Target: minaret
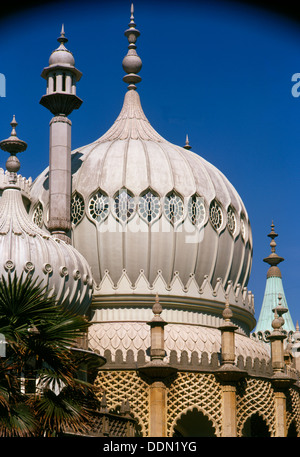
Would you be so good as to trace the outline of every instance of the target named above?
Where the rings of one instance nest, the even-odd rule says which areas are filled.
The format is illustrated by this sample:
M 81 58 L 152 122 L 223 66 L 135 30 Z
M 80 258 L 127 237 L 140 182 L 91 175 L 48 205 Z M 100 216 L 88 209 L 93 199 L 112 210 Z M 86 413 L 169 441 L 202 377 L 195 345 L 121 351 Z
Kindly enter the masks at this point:
M 52 113 L 53 117 L 50 122 L 49 175 L 49 215 L 48 228 L 51 233 L 57 237 L 67 242 L 70 242 L 71 217 L 70 211 L 71 199 L 71 122 L 67 116 L 75 109 L 81 107 L 82 101 L 76 94 L 76 83 L 81 78 L 82 73 L 75 68 L 75 62 L 72 53 L 66 49 L 65 44 L 68 40 L 65 36 L 64 27 L 62 25 L 61 35 L 57 40 L 60 44 L 58 48 L 52 52 L 49 61 L 49 66 L 44 69 L 41 75 L 47 82 L 47 89 L 46 94 L 41 98 L 40 103 Z
M 275 238 L 279 235 L 275 232 L 273 223 L 272 221 L 271 230 L 267 237 L 272 238 L 270 242 L 271 252 L 269 256 L 262 260 L 270 265 L 267 273 L 267 277 L 264 297 L 261 310 L 255 331 L 256 335 L 260 332 L 264 333 L 265 331 L 272 332 L 273 310 L 277 304 L 278 296 L 282 296 L 281 302 L 283 307 L 288 308 L 288 307 L 284 291 L 281 272 L 278 266 L 278 264 L 285 260 L 276 253 L 276 245 Z M 289 311 L 287 311 L 284 320 L 285 322 L 283 328 L 287 333 L 296 331 Z

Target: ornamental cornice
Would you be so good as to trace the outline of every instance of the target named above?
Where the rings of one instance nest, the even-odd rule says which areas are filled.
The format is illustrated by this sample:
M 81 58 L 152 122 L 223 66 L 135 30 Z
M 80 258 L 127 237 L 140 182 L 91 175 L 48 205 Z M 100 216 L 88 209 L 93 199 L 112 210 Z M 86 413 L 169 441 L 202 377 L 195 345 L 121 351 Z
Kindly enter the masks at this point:
M 147 301 L 147 296 L 151 296 L 150 300 L 157 294 L 161 297 L 166 297 L 173 300 L 177 304 L 183 301 L 185 305 L 189 303 L 193 305 L 197 304 L 202 305 L 206 302 L 209 309 L 211 309 L 211 303 L 222 308 L 227 298 L 231 306 L 238 307 L 251 314 L 254 315 L 254 297 L 251 291 L 238 285 L 235 289 L 230 280 L 225 288 L 222 283 L 222 279 L 219 277 L 214 288 L 206 275 L 203 279 L 202 284 L 199 285 L 196 280 L 194 274 L 190 275 L 188 282 L 184 284 L 181 279 L 178 272 L 175 273 L 171 282 L 167 283 L 164 278 L 162 270 L 158 270 L 157 275 L 152 284 L 150 284 L 143 270 L 141 270 L 139 275 L 135 282 L 132 282 L 128 275 L 126 270 L 124 269 L 117 283 L 113 281 L 108 270 L 106 270 L 101 282 L 94 287 L 94 298 L 93 303 L 96 307 L 98 302 L 102 304 L 106 297 L 110 301 L 109 296 L 113 302 L 114 297 L 118 296 L 118 302 L 121 295 L 126 302 L 126 296 L 130 295 L 133 301 L 135 296 L 140 298 L 144 297 L 144 302 Z

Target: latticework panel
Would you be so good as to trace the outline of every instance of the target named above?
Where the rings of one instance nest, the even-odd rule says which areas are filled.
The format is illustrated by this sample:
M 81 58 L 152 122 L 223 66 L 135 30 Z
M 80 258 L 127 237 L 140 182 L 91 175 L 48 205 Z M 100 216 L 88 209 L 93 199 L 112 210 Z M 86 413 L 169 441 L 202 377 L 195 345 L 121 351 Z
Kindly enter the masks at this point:
M 107 409 L 114 409 L 121 405 L 123 401 L 128 400 L 132 412 L 134 416 L 138 421 L 143 436 L 148 436 L 149 430 L 149 393 L 148 384 L 139 377 L 135 371 L 100 371 L 95 381 L 95 385 L 100 389 L 99 395 L 101 399 L 102 392 L 106 392 Z
M 288 429 L 292 421 L 294 421 L 296 428 L 298 437 L 299 435 L 300 437 L 300 399 L 299 392 L 294 389 L 290 389 L 288 394 L 287 397 L 287 429 Z
M 211 374 L 187 372 L 179 372 L 177 378 L 170 387 L 168 392 L 167 419 L 167 433 L 169 437 L 173 435 L 175 425 L 179 418 L 189 410 L 193 408 L 197 409 L 207 416 L 212 423 L 215 430 L 215 436 L 221 436 L 222 422 L 222 392 L 220 384 L 216 381 L 215 376 Z
M 251 417 L 253 414 L 258 413 L 265 421 L 269 429 L 271 436 L 275 436 L 275 403 L 274 392 L 270 382 L 252 378 L 248 378 L 239 383 L 237 390 L 237 435 L 242 436 L 243 427 L 247 419 Z

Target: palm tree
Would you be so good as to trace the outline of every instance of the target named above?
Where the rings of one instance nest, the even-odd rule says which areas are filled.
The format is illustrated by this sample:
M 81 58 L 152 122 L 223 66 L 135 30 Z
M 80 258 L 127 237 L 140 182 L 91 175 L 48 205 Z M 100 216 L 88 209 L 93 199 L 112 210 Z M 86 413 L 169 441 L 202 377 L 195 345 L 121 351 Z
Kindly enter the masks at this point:
M 88 398 L 94 398 L 93 389 L 91 385 L 77 376 L 82 363 L 81 357 L 74 357 L 72 350 L 77 339 L 85 336 L 89 324 L 85 318 L 57 304 L 54 297 L 49 295 L 45 287 L 30 275 L 17 277 L 10 275 L 0 278 L 0 332 L 4 334 L 7 342 L 7 357 L 0 359 L 0 436 L 54 436 L 68 429 L 74 432 L 82 431 L 89 416 L 88 409 Z

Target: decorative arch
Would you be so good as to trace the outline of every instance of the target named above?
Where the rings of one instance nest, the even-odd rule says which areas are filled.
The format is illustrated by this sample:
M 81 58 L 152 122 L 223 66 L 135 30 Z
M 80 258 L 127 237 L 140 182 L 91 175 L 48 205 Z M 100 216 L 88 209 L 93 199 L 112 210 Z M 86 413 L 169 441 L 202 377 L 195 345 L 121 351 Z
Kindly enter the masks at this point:
M 246 421 L 244 423 L 242 431 L 242 436 L 245 437 L 270 437 L 271 435 L 270 427 L 268 425 L 266 419 L 262 413 L 258 412 L 257 412 L 248 417 Z
M 213 422 L 213 420 L 201 407 L 195 406 L 190 406 L 183 411 L 178 415 L 173 424 L 170 431 L 171 436 L 180 437 L 216 437 L 216 427 Z
M 275 400 L 273 387 L 270 382 L 259 379 L 251 378 L 247 378 L 240 382 L 237 387 L 237 435 L 242 437 L 244 426 L 248 418 L 255 414 L 259 414 L 265 422 L 270 432 L 270 436 L 275 436 Z
M 182 414 L 186 414 L 190 410 L 195 409 L 206 416 L 212 424 L 215 431 L 215 436 L 220 437 L 222 428 L 222 390 L 214 375 L 209 373 L 191 372 L 178 372 L 176 377 L 169 389 L 168 394 L 167 419 L 167 433 L 169 437 L 173 435 L 175 426 Z

